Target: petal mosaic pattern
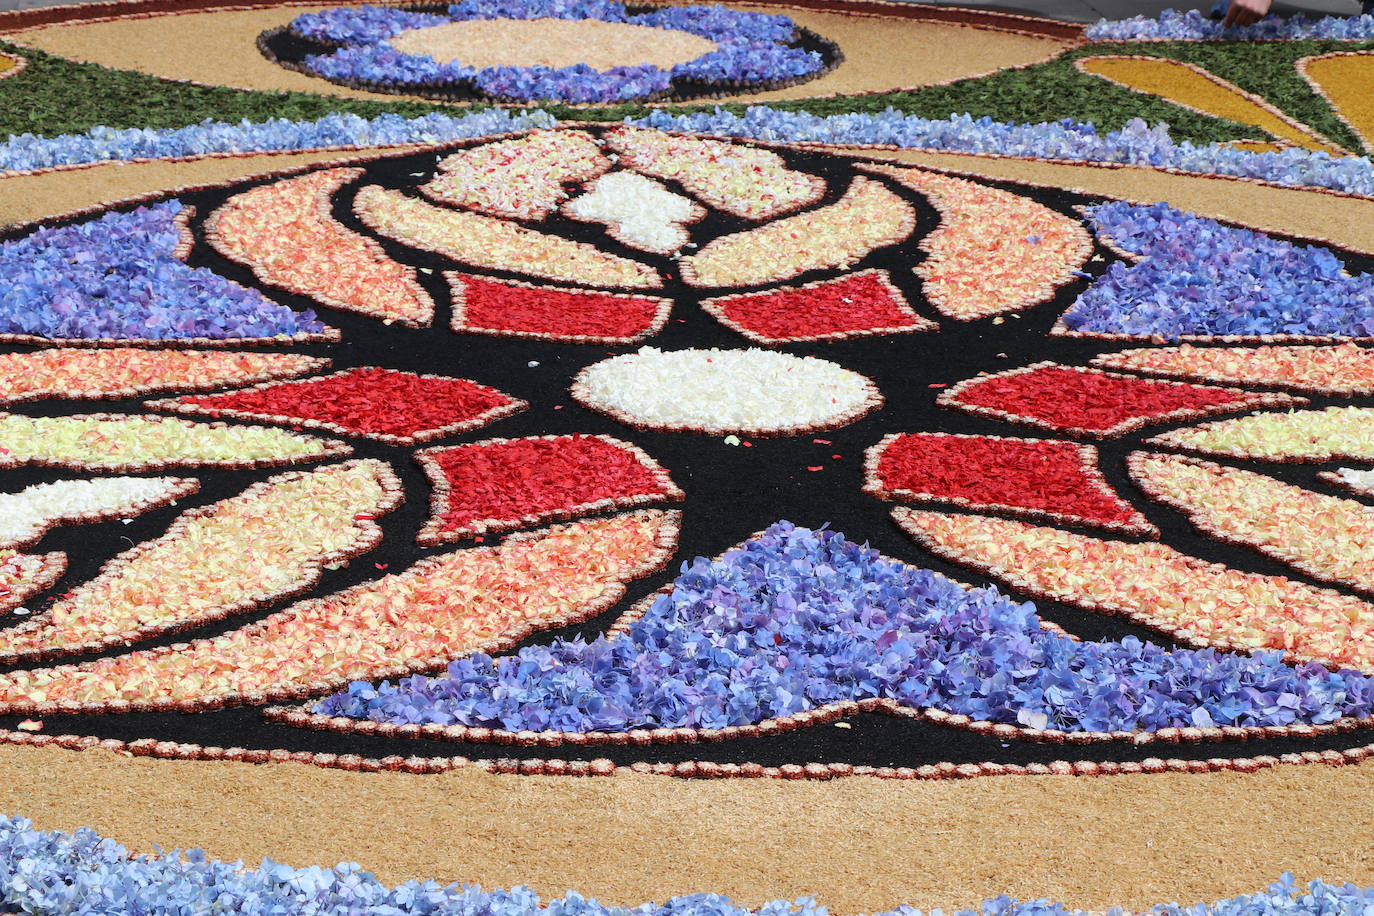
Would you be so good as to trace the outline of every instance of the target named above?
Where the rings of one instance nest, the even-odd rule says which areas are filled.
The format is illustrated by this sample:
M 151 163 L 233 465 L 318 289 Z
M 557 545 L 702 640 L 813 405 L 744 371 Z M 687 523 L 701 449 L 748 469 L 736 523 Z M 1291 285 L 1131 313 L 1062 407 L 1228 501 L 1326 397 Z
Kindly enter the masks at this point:
M 33 596 L 40 593 L 59 579 L 66 570 L 66 555 L 58 551 L 42 555 L 31 555 L 8 549 L 0 549 L 0 611 L 6 611 L 17 607 Z
M 915 212 L 905 200 L 875 181 L 860 176 L 855 178 L 843 197 L 834 204 L 774 222 L 759 228 L 719 238 L 679 262 L 684 280 L 695 287 L 744 286 L 788 280 L 811 270 L 849 267 L 874 250 L 905 240 L 915 228 Z
M 476 213 L 441 209 L 395 191 L 369 185 L 358 192 L 354 205 L 356 214 L 372 230 L 411 247 L 433 252 L 477 268 L 511 270 L 550 280 L 604 288 L 659 288 L 663 283 L 650 266 L 612 255 L 587 245 Z
M 415 272 L 389 258 L 376 241 L 354 234 L 332 218 L 332 194 L 361 175 L 361 169 L 339 168 L 314 172 L 260 187 L 234 197 L 209 218 L 205 236 L 225 257 L 248 266 L 263 283 L 314 299 L 323 305 L 413 327 L 424 327 L 432 321 L 435 304 L 416 280 Z
M 474 147 L 447 157 L 439 162 L 437 177 L 419 189 L 434 201 L 502 218 L 532 220 L 542 220 L 569 196 L 563 185 L 594 179 L 612 167 L 594 140 L 588 134 L 567 130 L 536 132 L 520 138 Z
M 1349 396 L 1374 395 L 1374 351 L 1351 343 L 1332 346 L 1270 346 L 1251 348 L 1215 347 L 1196 347 L 1185 344 L 1178 347 L 1133 349 L 1093 358 L 1092 365 L 1108 369 L 1127 370 L 1144 374 L 1201 382 L 1260 385 L 1307 393 Z
M 270 428 L 197 423 L 170 417 L 92 414 L 55 417 L 31 417 L 14 414 L 0 414 L 0 469 L 27 465 L 70 468 L 74 470 L 141 471 L 175 467 L 213 467 L 236 468 L 263 467 L 348 455 L 351 449 L 343 443 Z
M 635 343 L 661 330 L 672 308 L 671 299 L 539 285 L 491 278 L 459 272 L 445 272 L 453 297 L 452 329 L 457 332 L 495 336 L 522 337 L 562 342 L 616 344 Z
M 1306 399 L 1287 395 L 1252 393 L 1237 389 L 1150 380 L 1046 362 L 962 382 L 938 396 L 937 404 L 964 412 L 1080 436 L 1115 437 L 1150 424 L 1198 418 L 1220 412 L 1236 412 L 1260 406 L 1278 406 L 1307 403 Z
M 924 548 L 949 561 L 978 571 L 1029 595 L 1059 601 L 1099 613 L 1121 615 L 1190 645 L 1245 651 L 1280 649 L 1292 660 L 1316 660 L 1374 671 L 1374 604 L 1285 578 L 1247 573 L 1185 555 L 1165 545 L 1109 541 L 1012 520 L 898 508 L 893 513 L 895 520 Z
M 1035 306 L 1053 297 L 1059 287 L 1073 280 L 1075 271 L 1093 254 L 1092 237 L 1079 222 L 1025 197 L 955 177 L 920 169 L 866 166 L 868 172 L 888 176 L 904 186 L 926 195 L 941 214 L 941 226 L 920 242 L 929 257 L 915 268 L 924 282 L 926 296 L 943 315 L 960 320 L 975 320 Z
M 545 521 L 659 501 L 673 501 L 685 498 L 662 467 L 635 446 L 609 436 L 570 435 L 487 440 L 460 446 L 427 449 L 415 454 L 435 488 L 432 500 L 432 517 L 418 536 L 421 544 L 437 544 L 534 525 Z
M 704 218 L 708 211 L 689 199 L 670 192 L 658 182 L 630 172 L 618 172 L 597 178 L 583 195 L 563 206 L 563 214 L 578 221 L 604 225 L 610 236 L 630 248 L 662 255 L 673 255 L 688 244 L 690 236 L 688 226 Z
M 1374 470 L 1363 470 L 1348 468 L 1341 468 L 1334 472 L 1322 472 L 1317 477 L 1326 482 L 1342 486 L 1362 495 L 1374 496 Z
M 1128 460 L 1131 474 L 1148 495 L 1186 514 L 1197 529 L 1213 537 L 1252 548 L 1321 580 L 1347 585 L 1358 591 L 1374 594 L 1374 510 L 1360 502 L 1328 496 L 1278 481 L 1265 475 L 1180 456 L 1136 453 Z
M 601 361 L 584 369 L 574 380 L 571 392 L 576 402 L 633 427 L 704 434 L 745 433 L 762 436 L 794 435 L 848 425 L 882 405 L 883 397 L 871 380 L 829 361 L 763 350 L 698 350 L 662 351 L 646 346 L 639 351 Z
M 936 330 L 939 325 L 918 315 L 882 270 L 870 270 L 796 287 L 779 287 L 766 291 L 703 300 L 702 306 L 719 320 L 752 340 L 766 345 L 809 341 L 846 339 L 853 337 Z
M 156 351 L 128 348 L 93 350 L 56 348 L 0 355 L 0 402 L 9 403 L 50 398 L 89 399 L 115 399 L 169 391 L 206 390 L 231 385 L 245 385 L 307 374 L 328 367 L 329 360 L 291 354 L 231 352 L 195 350 Z
M 242 391 L 149 402 L 148 407 L 198 416 L 227 417 L 327 430 L 339 434 L 364 437 L 399 445 L 409 445 L 480 428 L 528 408 L 528 403 L 468 380 L 366 367 L 317 378 L 284 382 L 272 382 Z
M 608 132 L 604 137 L 608 148 L 619 154 L 626 165 L 644 175 L 675 182 L 713 208 L 738 217 L 755 221 L 770 220 L 818 201 L 825 192 L 824 180 L 789 168 L 781 156 L 773 152 L 718 140 L 677 136 L 657 131 L 623 127 Z
M 1145 440 L 1148 445 L 1173 447 L 1206 454 L 1278 462 L 1322 462 L 1334 460 L 1374 460 L 1374 408 L 1330 407 L 1321 410 L 1294 411 L 1286 413 L 1261 413 L 1179 429 Z
M 311 588 L 327 566 L 370 551 L 381 539 L 381 531 L 371 520 L 394 509 L 403 499 L 399 481 L 385 463 L 369 459 L 325 467 L 311 472 L 290 472 L 249 488 L 241 495 L 184 513 L 163 536 L 119 555 L 94 579 L 21 625 L 0 632 L 0 658 L 6 663 L 101 650 L 239 614 Z
M 1111 489 L 1098 466 L 1097 451 L 1093 447 L 1064 441 L 931 433 L 890 434 L 868 451 L 865 491 L 881 499 L 950 503 L 969 509 L 1103 528 L 1129 534 L 1158 536 L 1158 530 Z
M 64 480 L 33 485 L 18 492 L 0 494 L 0 547 L 10 548 L 30 545 L 42 538 L 47 531 L 58 525 L 92 523 L 118 518 L 127 518 L 171 503 L 198 490 L 199 482 L 193 478 L 148 478 L 116 477 L 85 480 Z
M 672 553 L 677 529 L 677 513 L 651 512 L 577 522 L 534 534 L 513 537 L 500 547 L 466 550 L 423 561 L 409 570 L 323 598 L 304 601 L 251 626 L 187 644 L 133 652 L 91 662 L 0 675 L 0 710 L 42 712 L 52 704 L 71 704 L 89 711 L 120 712 L 135 709 L 206 709 L 234 703 L 303 698 L 361 679 L 398 676 L 442 667 L 449 659 L 475 650 L 504 648 L 536 630 L 563 625 L 598 613 L 623 595 L 624 582 L 660 569 Z

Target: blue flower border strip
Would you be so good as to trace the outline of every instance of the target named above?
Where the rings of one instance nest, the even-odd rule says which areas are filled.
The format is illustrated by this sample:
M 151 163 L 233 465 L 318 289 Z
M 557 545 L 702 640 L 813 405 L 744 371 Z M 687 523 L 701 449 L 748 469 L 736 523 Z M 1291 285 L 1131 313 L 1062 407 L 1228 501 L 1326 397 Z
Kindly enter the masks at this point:
M 772 900 L 753 912 L 717 894 L 693 894 L 632 908 L 605 905 L 572 892 L 545 903 L 529 888 L 485 891 L 476 886 L 413 881 L 389 888 L 353 862 L 330 867 L 293 868 L 265 858 L 257 868 L 212 859 L 199 849 L 156 856 L 131 856 L 124 847 L 86 827 L 71 833 L 35 830 L 28 819 L 0 815 L 0 904 L 43 916 L 118 913 L 234 913 L 240 916 L 286 916 L 309 913 L 315 916 L 422 916 L 718 916 L 827 916 L 827 910 L 810 897 L 794 901 Z M 1160 904 L 1147 911 L 1147 916 L 1349 916 L 1374 909 L 1374 889 L 1315 881 L 1301 887 L 1287 874 L 1265 890 L 1208 904 Z M 950 916 L 1089 916 L 1085 913 L 1045 899 L 1024 901 L 1002 896 Z M 921 911 L 904 905 L 882 916 L 923 916 Z M 1123 916 L 1123 910 L 1114 907 L 1107 916 Z
M 1198 10 L 1181 11 L 1169 9 L 1161 12 L 1157 18 L 1138 16 L 1120 20 L 1102 19 L 1087 28 L 1084 34 L 1089 41 L 1258 40 L 1320 40 L 1359 41 L 1374 40 L 1374 14 L 1352 17 L 1329 16 L 1310 19 L 1300 14 L 1288 19 L 1270 15 L 1253 25 L 1228 27 L 1206 17 Z
M 884 146 L 1104 164 L 1117 163 L 1265 181 L 1288 187 L 1313 187 L 1351 194 L 1374 196 L 1374 163 L 1362 156 L 1334 157 L 1292 148 L 1278 153 L 1254 153 L 1223 147 L 1173 141 L 1165 124 L 1150 126 L 1137 118 L 1120 130 L 1100 135 L 1095 125 L 1068 120 L 1038 124 L 1012 124 L 963 114 L 936 121 L 888 110 L 878 114 L 845 114 L 822 116 L 753 105 L 740 116 L 717 108 L 714 112 L 680 115 L 657 109 L 644 118 L 626 118 L 628 124 L 667 130 L 774 141 Z M 83 134 L 44 138 L 24 133 L 0 143 L 0 172 L 35 170 L 110 161 L 420 143 L 438 143 L 560 124 L 544 110 L 512 112 L 493 109 L 459 117 L 433 114 L 409 120 L 389 113 L 370 120 L 353 115 L 330 115 L 315 121 L 295 122 L 278 119 L 261 123 L 208 121 L 177 129 L 126 129 L 95 128 Z

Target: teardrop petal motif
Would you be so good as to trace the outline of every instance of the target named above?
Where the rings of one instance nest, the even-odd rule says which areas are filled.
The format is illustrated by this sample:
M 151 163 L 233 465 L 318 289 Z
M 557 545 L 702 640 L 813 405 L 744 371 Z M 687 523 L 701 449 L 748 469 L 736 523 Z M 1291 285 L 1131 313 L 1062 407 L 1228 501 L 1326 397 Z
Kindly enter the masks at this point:
M 444 209 L 410 197 L 398 191 L 370 185 L 359 190 L 354 203 L 355 214 L 373 231 L 406 245 L 483 269 L 513 271 L 544 279 L 601 288 L 661 288 L 662 280 L 650 266 L 613 255 L 587 244 L 540 232 L 522 225 L 471 212 Z
M 30 597 L 43 591 L 57 581 L 66 569 L 66 554 L 59 552 L 37 555 L 27 554 L 8 549 L 0 549 L 0 611 L 6 611 L 19 606 Z
M 1279 462 L 1322 462 L 1336 460 L 1374 461 L 1374 408 L 1328 407 L 1322 410 L 1293 411 L 1286 413 L 1258 413 L 1242 417 L 1210 422 L 1167 432 L 1146 440 L 1147 445 L 1172 447 L 1212 455 Z
M 0 547 L 20 547 L 34 543 L 53 527 L 66 524 L 89 524 L 117 518 L 128 518 L 170 503 L 199 489 L 199 481 L 193 478 L 149 478 L 116 477 L 81 480 L 65 480 L 36 484 L 17 492 L 0 494 Z
M 1321 580 L 1343 584 L 1363 593 L 1374 594 L 1374 509 L 1359 502 L 1328 496 L 1278 481 L 1265 475 L 1180 456 L 1136 452 L 1127 461 L 1134 481 L 1151 497 L 1186 514 L 1197 529 L 1221 541 L 1249 547 Z
M 915 228 L 916 213 L 909 203 L 877 181 L 860 176 L 855 178 L 843 197 L 835 203 L 732 235 L 715 238 L 697 253 L 678 261 L 683 280 L 695 287 L 744 286 L 785 281 L 811 270 L 850 267 L 875 250 L 907 239 Z
M 293 354 L 195 350 L 149 350 L 134 348 L 100 349 L 52 348 L 28 352 L 0 354 L 0 403 L 56 398 L 67 399 L 121 399 L 162 392 L 207 390 L 230 385 L 246 385 L 304 375 L 328 367 L 330 360 Z
M 726 141 L 695 137 L 678 136 L 655 130 L 621 127 L 604 134 L 606 146 L 620 154 L 624 165 L 644 175 L 674 181 L 711 207 L 741 218 L 757 221 L 769 220 L 815 202 L 823 196 L 826 186 L 820 177 L 790 169 L 783 158 L 775 152 Z
M 1367 51 L 1349 51 L 1302 58 L 1294 66 L 1320 96 L 1326 99 L 1338 117 L 1345 122 L 1362 142 L 1366 152 L 1374 151 L 1374 102 L 1371 98 L 1369 88 L 1374 78 L 1374 53 Z
M 307 600 L 252 625 L 217 637 L 82 663 L 0 675 L 0 710 L 42 712 L 47 703 L 73 703 L 84 712 L 109 712 L 152 708 L 190 711 L 232 704 L 300 699 L 341 687 L 352 681 L 391 678 L 442 668 L 448 661 L 474 651 L 500 651 L 536 631 L 570 624 L 602 613 L 623 595 L 626 582 L 661 569 L 674 552 L 680 518 L 676 512 L 643 511 L 610 518 L 583 520 L 535 533 L 513 536 L 500 546 L 468 549 L 421 561 L 409 570 L 318 599 Z
M 1291 662 L 1317 660 L 1374 672 L 1374 604 L 1285 578 L 1247 573 L 1185 555 L 1163 544 L 1110 541 L 1011 520 L 898 508 L 893 517 L 920 545 L 941 558 L 992 577 L 1025 595 L 1058 601 L 1098 613 L 1120 615 L 1190 645 L 1237 651 L 1281 650 Z
M 940 313 L 960 321 L 970 321 L 1031 307 L 1052 299 L 1059 288 L 1075 279 L 1075 272 L 1093 253 L 1093 238 L 1080 222 L 1021 195 L 936 172 L 913 168 L 867 165 L 862 170 L 887 177 L 928 197 L 942 218 L 938 228 L 922 240 L 919 247 L 930 255 L 914 269 L 924 282 L 925 295 Z
M 257 608 L 313 587 L 328 564 L 338 563 L 371 550 L 382 539 L 381 530 L 371 519 L 389 512 L 403 501 L 400 483 L 386 463 L 368 459 L 275 476 L 231 498 L 183 513 L 162 537 L 129 550 L 109 562 L 98 576 L 55 604 L 50 610 L 0 634 L 0 664 L 99 650 L 189 628 Z
M 438 175 L 419 190 L 434 201 L 500 218 L 532 220 L 542 220 L 569 196 L 564 184 L 588 181 L 606 172 L 612 165 L 593 138 L 585 132 L 566 130 L 537 131 L 525 136 L 468 148 L 442 159 L 437 165 Z
M 1275 137 L 1314 152 L 1321 151 L 1336 157 L 1348 155 L 1347 151 L 1330 143 L 1267 102 L 1193 64 L 1161 57 L 1129 56 L 1096 56 L 1075 60 L 1074 64 L 1080 70 L 1131 90 L 1159 97 L 1179 106 L 1208 115 L 1258 127 Z
M 1323 481 L 1347 489 L 1360 495 L 1374 497 L 1374 470 L 1365 470 L 1350 468 L 1341 468 L 1333 472 L 1321 472 L 1316 476 Z
M 1158 530 L 1115 492 L 1099 469 L 1096 448 L 1065 441 L 935 433 L 891 434 L 869 450 L 866 461 L 866 492 L 883 499 L 952 503 L 968 509 L 1103 528 L 1129 534 L 1158 536 Z
M 1176 347 L 1132 349 L 1096 357 L 1090 363 L 1101 368 L 1125 370 L 1148 375 L 1192 381 L 1266 386 L 1307 393 L 1346 396 L 1374 394 L 1374 350 L 1350 343 L 1331 346 L 1196 347 L 1186 344 Z
M 103 414 L 39 417 L 0 413 L 0 468 L 27 466 L 65 467 L 73 470 L 134 472 L 185 466 L 238 468 L 265 467 L 346 455 L 352 451 L 345 443 L 264 427 L 196 423 L 178 418 Z
M 348 230 L 332 217 L 332 194 L 364 172 L 357 168 L 338 168 L 318 171 L 255 188 L 232 197 L 206 221 L 205 237 L 224 257 L 249 267 L 261 282 L 313 299 L 322 305 L 412 327 L 426 327 L 432 320 L 435 304 L 417 281 L 414 270 L 391 259 L 378 243 Z
M 415 454 L 433 485 L 431 517 L 417 537 L 420 544 L 436 544 L 531 526 L 552 520 L 654 502 L 682 500 L 684 496 L 661 466 L 636 446 L 607 435 L 568 435 L 486 440 L 458 446 L 430 448 Z

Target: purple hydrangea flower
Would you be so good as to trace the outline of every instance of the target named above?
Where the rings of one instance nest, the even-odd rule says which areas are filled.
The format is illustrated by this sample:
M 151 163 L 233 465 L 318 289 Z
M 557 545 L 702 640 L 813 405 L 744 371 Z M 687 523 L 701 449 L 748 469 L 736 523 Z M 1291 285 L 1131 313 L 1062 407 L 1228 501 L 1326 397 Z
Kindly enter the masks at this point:
M 1156 18 L 1138 16 L 1120 20 L 1102 19 L 1087 28 L 1084 35 L 1091 41 L 1181 40 L 1327 40 L 1350 41 L 1374 39 L 1374 15 L 1365 14 L 1357 17 L 1328 16 L 1311 19 L 1301 14 L 1285 19 L 1272 14 L 1249 26 L 1229 26 L 1206 17 L 1198 10 L 1179 11 L 1167 8 Z

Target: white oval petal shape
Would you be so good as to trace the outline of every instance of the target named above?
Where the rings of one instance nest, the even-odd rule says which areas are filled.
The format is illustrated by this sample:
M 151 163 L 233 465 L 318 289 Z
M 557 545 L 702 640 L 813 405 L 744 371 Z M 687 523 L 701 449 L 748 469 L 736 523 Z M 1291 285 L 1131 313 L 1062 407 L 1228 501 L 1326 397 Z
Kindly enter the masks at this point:
M 883 398 L 871 380 L 829 361 L 752 348 L 743 350 L 695 349 L 666 351 L 647 346 L 634 353 L 614 357 L 586 367 L 573 382 L 572 395 L 580 404 L 638 428 L 718 434 L 795 435 L 849 424 L 882 405 Z

